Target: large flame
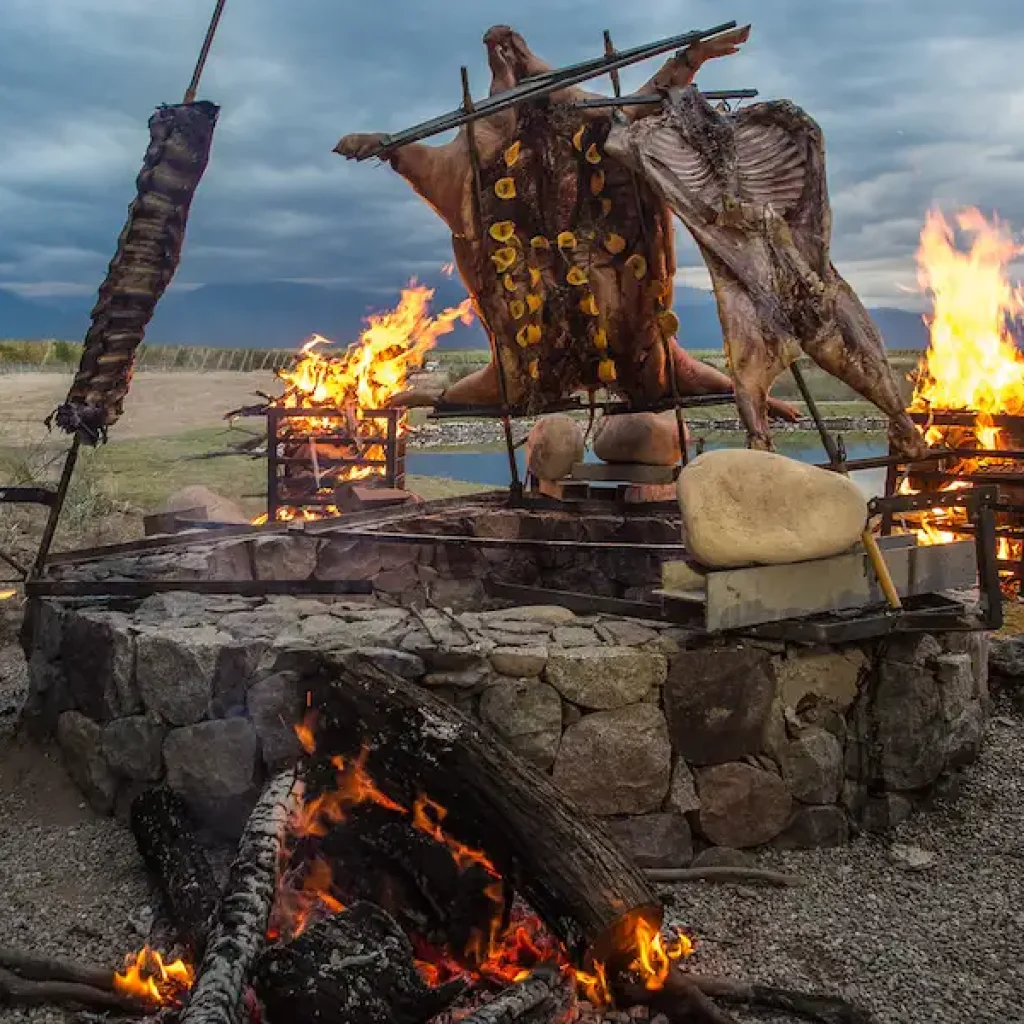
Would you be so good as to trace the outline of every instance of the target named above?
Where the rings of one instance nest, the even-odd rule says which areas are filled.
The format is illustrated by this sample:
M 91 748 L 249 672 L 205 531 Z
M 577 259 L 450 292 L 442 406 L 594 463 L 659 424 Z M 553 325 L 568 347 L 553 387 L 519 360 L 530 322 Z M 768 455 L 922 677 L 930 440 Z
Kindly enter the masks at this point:
M 165 961 L 159 952 L 145 945 L 140 952 L 126 956 L 124 971 L 114 974 L 113 984 L 115 991 L 132 996 L 155 1006 L 175 1006 L 180 1004 L 185 993 L 191 988 L 194 978 L 194 973 L 191 967 L 181 960 Z
M 506 984 L 520 980 L 537 964 L 550 961 L 575 978 L 580 994 L 595 1005 L 607 1005 L 613 1000 L 604 965 L 598 962 L 587 972 L 574 967 L 561 946 L 536 916 L 517 905 L 507 926 L 503 926 L 505 899 L 503 878 L 486 854 L 460 842 L 442 827 L 448 811 L 436 801 L 421 793 L 409 809 L 391 799 L 376 785 L 366 769 L 367 748 L 356 759 L 330 758 L 336 776 L 334 788 L 305 801 L 292 818 L 288 832 L 293 839 L 326 835 L 330 825 L 344 820 L 346 811 L 363 803 L 373 803 L 408 817 L 411 825 L 445 846 L 462 871 L 474 865 L 491 877 L 485 892 L 495 908 L 486 934 L 474 933 L 464 950 L 438 950 L 413 937 L 419 970 L 427 983 L 435 986 L 459 976 L 486 978 Z M 314 919 L 345 909 L 335 888 L 330 865 L 322 859 L 314 859 L 311 864 L 300 864 L 281 873 L 270 929 L 271 938 L 291 938 L 301 933 Z M 672 963 L 694 952 L 689 937 L 678 932 L 669 940 L 642 919 L 637 924 L 634 939 L 635 954 L 629 968 L 649 990 L 663 988 Z M 315 712 L 310 711 L 295 731 L 306 753 L 314 753 Z
M 973 423 L 965 426 L 928 425 L 925 438 L 933 446 L 996 452 L 1020 447 L 1020 441 L 993 423 L 996 414 L 1024 415 L 1024 356 L 1015 343 L 1010 326 L 1024 314 L 1024 290 L 1008 278 L 1009 264 L 1024 251 L 1007 227 L 994 216 L 990 222 L 976 209 L 968 209 L 956 214 L 955 226 L 971 240 L 966 250 L 958 248 L 954 227 L 936 210 L 928 212 L 917 253 L 919 286 L 931 297 L 932 313 L 925 318 L 930 334 L 929 346 L 917 374 L 910 411 L 959 410 L 974 413 Z M 922 515 L 916 526 L 922 543 L 948 543 L 966 535 L 956 528 L 965 524 L 964 511 L 937 509 Z M 997 455 L 961 455 L 944 464 L 943 471 L 958 475 L 1014 469 L 1014 463 Z M 1001 559 L 1021 558 L 1021 543 L 1000 537 L 998 555 Z M 972 485 L 965 479 L 947 482 L 943 490 L 965 489 Z M 912 493 L 916 489 L 904 479 L 900 493 Z
M 402 291 L 399 303 L 391 310 L 369 316 L 358 340 L 340 351 L 330 349 L 331 341 L 317 334 L 302 346 L 293 366 L 276 372 L 287 388 L 271 405 L 293 409 L 312 407 L 328 408 L 344 412 L 346 418 L 296 417 L 285 420 L 286 430 L 303 435 L 348 436 L 350 443 L 304 441 L 296 447 L 297 454 L 309 454 L 319 494 L 330 495 L 338 483 L 383 474 L 382 467 L 372 466 L 319 467 L 317 451 L 326 464 L 328 457 L 344 452 L 345 456 L 368 460 L 384 458 L 384 449 L 370 440 L 381 433 L 383 421 L 364 413 L 388 407 L 389 401 L 406 388 L 409 372 L 420 367 L 425 354 L 460 321 L 468 326 L 473 317 L 471 298 L 431 316 L 430 305 L 435 291 L 412 280 Z M 340 514 L 335 505 L 313 509 L 280 508 L 277 518 L 284 522 L 299 516 L 310 519 Z M 404 415 L 399 426 L 400 434 L 406 430 Z M 266 522 L 264 515 L 253 522 Z

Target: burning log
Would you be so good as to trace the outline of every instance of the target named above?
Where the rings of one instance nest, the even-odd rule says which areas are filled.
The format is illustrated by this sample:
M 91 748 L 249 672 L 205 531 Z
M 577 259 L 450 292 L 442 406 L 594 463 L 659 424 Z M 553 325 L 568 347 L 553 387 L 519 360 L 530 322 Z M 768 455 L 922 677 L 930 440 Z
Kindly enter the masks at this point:
M 253 988 L 265 1007 L 270 1024 L 311 1021 L 344 1021 L 348 1024 L 421 1024 L 445 1010 L 464 991 L 464 981 L 455 981 L 430 989 L 416 968 L 412 944 L 393 918 L 374 904 L 359 902 L 340 913 L 314 923 L 298 937 L 285 944 L 269 948 L 257 959 L 252 976 Z
M 301 799 L 302 787 L 292 771 L 277 775 L 265 789 L 251 816 L 240 841 L 236 858 L 231 868 L 226 892 L 220 904 L 216 923 L 212 931 L 190 999 L 179 1020 L 179 1024 L 234 1024 L 238 1020 L 249 970 L 265 946 L 268 923 L 277 886 L 277 870 L 288 821 Z
M 544 1024 L 565 1019 L 573 1009 L 575 1002 L 575 987 L 572 977 L 551 964 L 542 964 L 535 968 L 526 978 L 507 988 L 495 998 L 461 1019 L 460 1024 Z
M 458 825 L 457 843 L 484 849 L 504 880 L 534 909 L 578 965 L 591 958 L 602 963 L 628 965 L 636 953 L 638 927 L 657 933 L 664 913 L 649 885 L 596 820 L 573 805 L 544 774 L 516 757 L 470 719 L 428 692 L 382 670 L 357 654 L 323 655 L 312 684 L 312 706 L 324 710 L 315 730 L 317 750 L 355 757 L 366 744 L 369 775 L 391 799 L 412 808 L 423 792 L 430 793 L 429 811 L 438 828 L 447 808 Z
M 220 893 L 212 868 L 193 831 L 181 798 L 164 786 L 144 791 L 131 803 L 130 824 L 138 849 L 147 868 L 156 880 L 180 941 L 185 944 L 194 963 L 202 957 Z
M 128 995 L 73 981 L 27 979 L 0 967 L 0 1005 L 29 1006 L 52 1004 L 81 1009 L 119 1012 L 142 1016 L 153 1008 L 148 1004 Z
M 202 101 L 160 107 L 149 120 L 150 141 L 137 182 L 137 195 L 129 209 L 128 218 L 91 315 L 92 323 L 86 335 L 80 366 L 64 403 L 53 414 L 59 428 L 93 445 L 106 436 L 107 429 L 120 417 L 131 380 L 134 356 L 158 302 L 174 276 L 179 263 L 190 204 L 207 165 L 219 108 L 210 102 Z

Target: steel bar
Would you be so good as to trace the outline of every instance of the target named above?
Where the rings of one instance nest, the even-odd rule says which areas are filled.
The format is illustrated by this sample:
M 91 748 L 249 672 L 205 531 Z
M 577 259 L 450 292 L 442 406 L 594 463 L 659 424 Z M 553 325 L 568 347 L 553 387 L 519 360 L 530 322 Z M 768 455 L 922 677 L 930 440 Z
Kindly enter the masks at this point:
M 147 580 L 47 580 L 29 580 L 24 584 L 27 597 L 90 597 L 97 596 L 135 598 L 143 598 L 159 593 L 182 592 L 260 597 L 267 594 L 372 594 L 372 582 L 365 580 L 321 580 L 313 579 L 235 580 L 181 579 Z
M 523 604 L 535 604 L 539 603 L 557 605 L 582 614 L 599 613 L 618 615 L 664 622 L 668 618 L 662 603 L 642 602 L 591 594 L 515 584 L 502 583 L 488 580 L 484 583 L 488 595 L 497 599 L 514 601 Z
M 530 100 L 534 100 L 672 50 L 681 48 L 737 27 L 734 20 L 706 30 L 695 31 L 667 38 L 654 43 L 618 52 L 613 59 L 605 56 L 524 79 L 519 85 L 484 99 L 467 110 L 465 106 L 385 138 L 381 145 L 361 159 L 378 157 L 389 151 L 459 127 Z
M 928 412 L 910 411 L 909 416 L 915 423 L 939 426 L 961 426 L 972 427 L 977 425 L 978 412 L 970 410 L 935 410 Z M 1024 430 L 1024 416 L 1008 414 L 985 414 L 985 427 L 992 426 L 1002 428 L 1016 428 Z
M 819 410 L 797 360 L 790 365 L 791 372 L 803 399 L 813 420 L 831 465 L 837 467 L 843 465 L 836 443 L 827 429 L 822 418 Z
M 10 486 L 2 486 L 0 490 L 0 503 L 11 503 L 38 504 L 51 507 L 56 497 L 56 492 L 50 488 L 38 487 Z
M 350 411 L 333 406 L 310 406 L 288 407 L 268 406 L 261 415 L 268 413 L 272 409 L 279 418 L 325 418 L 346 419 Z M 358 410 L 359 417 L 364 419 L 401 417 L 405 410 L 399 407 L 378 409 L 362 409 Z
M 1024 472 L 1013 472 L 1001 473 L 996 471 L 958 472 L 944 472 L 940 470 L 928 470 L 914 473 L 914 477 L 923 481 L 933 484 L 952 481 L 967 481 L 980 485 L 984 484 L 999 485 L 1024 485 Z
M 578 109 L 598 109 L 612 107 L 659 105 L 663 102 L 663 97 L 658 94 L 628 94 L 624 96 L 618 95 L 606 98 L 596 98 L 577 101 L 570 105 Z M 700 94 L 709 101 L 724 101 L 756 98 L 760 93 L 755 89 L 736 89 L 734 90 L 719 90 L 701 91 Z
M 226 0 L 217 0 L 215 8 L 204 39 L 190 83 L 184 95 L 184 103 L 194 103 L 199 85 L 224 8 Z
M 21 579 L 27 578 L 29 574 L 29 568 L 23 565 L 12 556 L 0 549 L 0 562 L 1 560 L 20 574 Z
M 987 629 L 995 631 L 1003 626 L 1003 602 L 999 567 L 996 550 L 995 513 L 983 500 L 976 511 L 976 544 L 978 571 Z
M 948 458 L 955 454 L 953 451 L 944 449 L 935 449 L 920 457 L 910 460 L 905 456 L 893 454 L 854 460 L 844 460 L 843 465 L 847 470 L 852 471 L 881 468 L 896 468 L 902 466 L 908 466 L 930 461 L 936 461 Z M 832 463 L 818 463 L 817 468 L 832 469 Z
M 32 569 L 30 578 L 38 577 L 42 574 L 59 522 L 78 458 L 81 442 L 80 434 L 76 433 L 66 456 L 60 479 L 54 497 Z
M 734 403 L 734 395 L 730 392 L 700 395 L 680 396 L 677 403 L 670 398 L 659 399 L 648 403 L 628 403 L 620 400 L 589 402 L 576 397 L 567 398 L 547 405 L 541 410 L 532 412 L 516 407 L 509 409 L 509 415 L 513 418 L 530 418 L 557 412 L 598 410 L 607 415 L 615 415 L 654 411 L 663 411 L 674 408 L 695 408 Z M 440 405 L 434 409 L 429 418 L 436 419 L 463 418 L 499 418 L 504 414 L 501 406 Z
M 983 502 L 991 505 L 996 499 L 995 487 L 980 487 L 976 489 L 969 489 L 934 492 L 921 492 L 913 494 L 873 498 L 869 503 L 870 514 L 874 515 L 890 511 L 895 514 L 933 508 L 949 508 L 958 507 L 970 509 L 976 507 Z

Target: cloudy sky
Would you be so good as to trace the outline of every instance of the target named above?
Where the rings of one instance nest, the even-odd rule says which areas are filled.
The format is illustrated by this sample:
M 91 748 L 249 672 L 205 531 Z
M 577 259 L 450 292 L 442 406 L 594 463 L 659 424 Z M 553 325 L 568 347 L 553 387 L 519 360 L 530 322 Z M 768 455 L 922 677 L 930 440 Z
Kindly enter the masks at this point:
M 791 98 L 818 119 L 826 134 L 836 262 L 870 305 L 916 306 L 913 254 L 925 210 L 935 202 L 950 210 L 969 203 L 998 212 L 1018 230 L 1024 228 L 1024 4 L 1016 0 L 683 0 L 521 0 L 512 6 L 487 0 L 362 0 L 229 0 L 200 95 L 223 106 L 210 166 L 194 203 L 178 285 L 299 280 L 358 287 L 374 305 L 414 274 L 432 273 L 451 256 L 445 228 L 388 167 L 349 164 L 330 152 L 338 137 L 352 131 L 396 131 L 458 105 L 460 64 L 468 64 L 475 92 L 485 93 L 489 77 L 480 36 L 493 23 L 512 23 L 543 58 L 560 65 L 598 54 L 604 27 L 622 48 L 733 18 L 754 23 L 753 35 L 741 54 L 706 65 L 699 82 L 705 88 L 757 87 L 764 98 Z M 147 141 L 146 121 L 156 104 L 181 100 L 213 0 L 4 0 L 0 59 L 0 286 L 30 296 L 94 292 L 113 251 Z M 681 281 L 699 286 L 706 280 L 695 251 L 680 243 Z M 652 73 L 654 62 L 627 71 L 623 86 L 630 89 Z

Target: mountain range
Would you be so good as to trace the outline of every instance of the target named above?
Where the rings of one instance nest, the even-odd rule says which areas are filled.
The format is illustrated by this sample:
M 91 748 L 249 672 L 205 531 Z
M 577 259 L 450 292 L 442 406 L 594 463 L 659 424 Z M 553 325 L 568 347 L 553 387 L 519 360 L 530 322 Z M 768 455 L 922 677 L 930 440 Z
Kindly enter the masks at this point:
M 340 344 L 354 340 L 367 313 L 388 308 L 398 301 L 398 288 L 368 309 L 365 292 L 280 281 L 242 284 L 208 284 L 195 289 L 170 289 L 162 300 L 146 334 L 147 343 L 237 348 L 293 348 L 316 332 Z M 29 298 L 0 287 L 0 338 L 79 340 L 85 336 L 94 295 Z M 689 349 L 716 349 L 723 343 L 714 299 L 709 292 L 682 286 L 676 288 L 676 307 L 682 326 L 679 341 Z M 927 331 L 919 314 L 889 307 L 870 310 L 890 349 L 921 349 L 927 346 Z M 487 347 L 480 325 L 460 326 L 440 340 L 439 347 L 447 349 L 477 349 Z M 444 278 L 428 284 L 435 288 L 433 310 L 458 304 L 466 295 L 460 283 Z

